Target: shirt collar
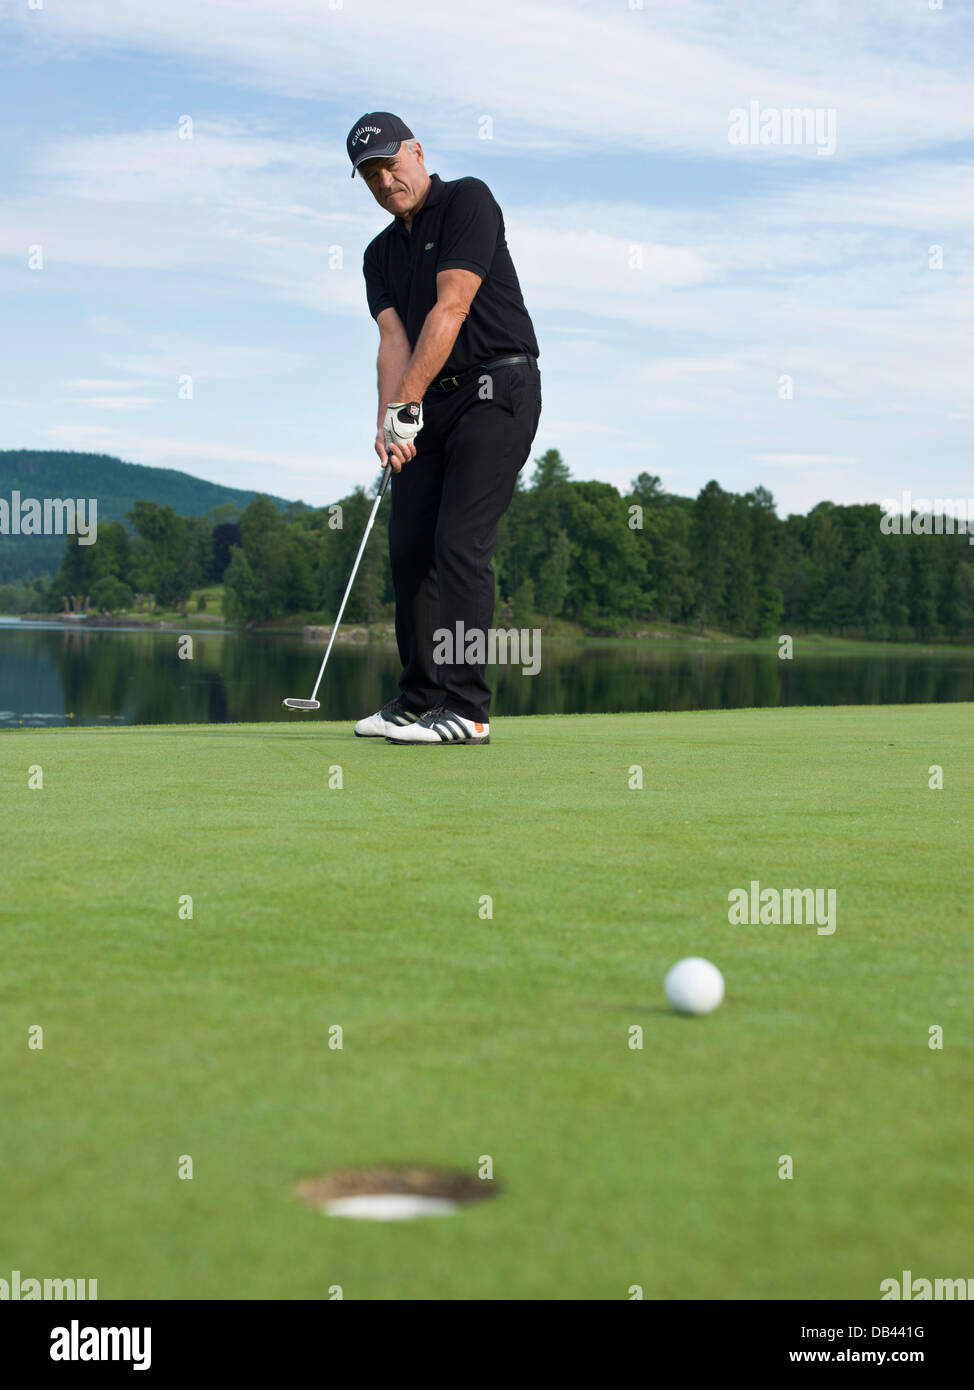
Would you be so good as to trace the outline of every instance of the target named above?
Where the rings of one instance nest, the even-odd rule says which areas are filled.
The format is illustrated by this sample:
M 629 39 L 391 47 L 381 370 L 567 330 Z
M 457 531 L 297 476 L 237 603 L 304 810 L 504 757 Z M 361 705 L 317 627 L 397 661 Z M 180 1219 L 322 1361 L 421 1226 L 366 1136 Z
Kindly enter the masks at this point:
M 426 199 L 421 210 L 422 211 L 441 200 L 444 190 L 444 185 L 438 174 L 434 173 L 430 177 L 430 185 Z
M 430 174 L 430 184 L 426 198 L 416 217 L 422 216 L 426 209 L 441 201 L 444 195 L 444 183 L 437 174 Z M 409 230 L 401 218 L 395 217 L 394 224 L 402 236 L 409 236 Z

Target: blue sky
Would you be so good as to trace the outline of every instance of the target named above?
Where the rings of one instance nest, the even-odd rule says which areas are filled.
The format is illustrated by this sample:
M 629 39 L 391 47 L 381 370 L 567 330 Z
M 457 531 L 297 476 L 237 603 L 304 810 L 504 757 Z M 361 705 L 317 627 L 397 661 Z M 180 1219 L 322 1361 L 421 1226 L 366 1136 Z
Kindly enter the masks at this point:
M 447 179 L 473 174 L 489 183 L 505 213 L 509 243 L 539 336 L 545 409 L 533 453 L 559 447 L 574 475 L 627 485 L 641 470 L 659 474 L 667 490 L 692 495 L 712 477 L 735 492 L 766 485 L 784 514 L 814 505 L 900 496 L 967 497 L 971 489 L 971 330 L 974 203 L 973 18 L 957 0 L 843 3 L 662 3 L 658 0 L 460 5 L 444 0 L 137 0 L 0 0 L 0 181 L 0 299 L 3 323 L 0 447 L 87 449 L 323 505 L 374 477 L 375 327 L 366 309 L 360 257 L 386 219 L 346 162 L 345 133 L 367 109 L 394 109 L 423 141 L 428 167 Z M 754 103 L 771 142 L 775 112 L 806 108 L 834 121 L 834 151 L 820 143 L 731 143 L 730 113 Z M 29 247 L 42 247 L 43 269 L 28 268 Z M 192 118 L 192 140 L 178 138 L 182 117 Z M 193 399 L 178 398 L 184 376 L 192 376 Z

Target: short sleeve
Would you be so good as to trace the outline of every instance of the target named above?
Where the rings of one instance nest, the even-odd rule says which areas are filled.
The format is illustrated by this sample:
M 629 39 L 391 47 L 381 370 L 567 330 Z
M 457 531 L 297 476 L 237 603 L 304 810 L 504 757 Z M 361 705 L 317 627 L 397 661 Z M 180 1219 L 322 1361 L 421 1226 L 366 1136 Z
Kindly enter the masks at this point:
M 454 268 L 466 269 L 486 279 L 495 255 L 501 224 L 500 210 L 488 188 L 481 180 L 470 178 L 459 182 L 444 213 L 440 234 L 440 245 L 436 271 Z
M 385 309 L 394 306 L 374 241 L 366 249 L 363 261 L 363 271 L 365 279 L 367 300 L 370 313 L 374 319 Z

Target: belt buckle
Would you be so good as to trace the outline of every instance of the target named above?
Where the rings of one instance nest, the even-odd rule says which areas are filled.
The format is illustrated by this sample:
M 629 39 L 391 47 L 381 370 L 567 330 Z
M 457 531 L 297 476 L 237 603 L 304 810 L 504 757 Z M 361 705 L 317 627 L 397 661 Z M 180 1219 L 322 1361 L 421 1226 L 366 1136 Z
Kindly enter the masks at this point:
M 450 377 L 444 377 L 437 382 L 438 387 L 444 391 L 451 391 L 458 388 L 461 384 L 457 375 Z

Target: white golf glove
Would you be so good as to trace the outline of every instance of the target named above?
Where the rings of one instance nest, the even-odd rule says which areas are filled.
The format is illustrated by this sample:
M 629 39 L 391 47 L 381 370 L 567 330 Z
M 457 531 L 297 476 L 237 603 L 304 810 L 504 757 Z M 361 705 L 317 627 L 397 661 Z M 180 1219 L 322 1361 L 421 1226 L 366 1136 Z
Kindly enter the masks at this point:
M 384 439 L 387 448 L 392 445 L 413 442 L 423 426 L 422 407 L 420 402 L 399 403 L 388 403 L 383 426 Z

